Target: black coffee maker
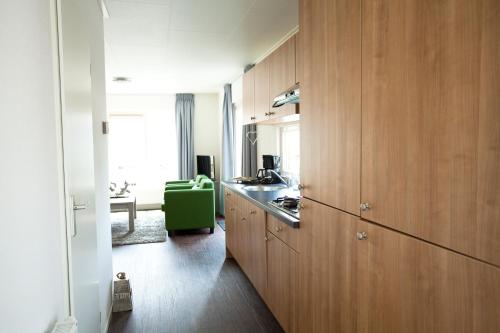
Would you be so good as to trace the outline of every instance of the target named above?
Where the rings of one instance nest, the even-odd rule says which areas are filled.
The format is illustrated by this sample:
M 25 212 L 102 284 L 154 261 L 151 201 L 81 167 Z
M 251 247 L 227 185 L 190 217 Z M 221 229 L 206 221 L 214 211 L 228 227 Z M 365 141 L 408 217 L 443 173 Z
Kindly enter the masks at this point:
M 275 184 L 282 183 L 282 180 L 276 175 L 279 175 L 281 170 L 280 156 L 274 155 L 263 155 L 263 169 L 259 169 L 257 173 L 257 178 L 260 184 Z

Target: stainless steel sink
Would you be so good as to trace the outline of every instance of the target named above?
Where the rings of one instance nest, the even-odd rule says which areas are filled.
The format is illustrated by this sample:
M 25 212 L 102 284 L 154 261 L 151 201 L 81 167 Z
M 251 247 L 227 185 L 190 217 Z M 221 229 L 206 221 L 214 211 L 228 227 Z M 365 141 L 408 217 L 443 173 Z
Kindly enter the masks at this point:
M 243 187 L 243 190 L 250 191 L 275 191 L 288 188 L 288 186 L 284 184 L 276 184 L 274 185 L 248 185 Z

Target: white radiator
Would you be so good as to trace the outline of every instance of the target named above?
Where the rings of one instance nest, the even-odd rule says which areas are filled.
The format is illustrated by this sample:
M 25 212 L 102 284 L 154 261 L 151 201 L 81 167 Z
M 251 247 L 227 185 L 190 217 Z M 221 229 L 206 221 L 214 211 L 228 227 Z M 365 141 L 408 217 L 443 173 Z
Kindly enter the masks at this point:
M 57 322 L 53 330 L 52 329 L 52 333 L 76 333 L 78 332 L 77 321 L 74 317 L 69 317 L 63 321 Z

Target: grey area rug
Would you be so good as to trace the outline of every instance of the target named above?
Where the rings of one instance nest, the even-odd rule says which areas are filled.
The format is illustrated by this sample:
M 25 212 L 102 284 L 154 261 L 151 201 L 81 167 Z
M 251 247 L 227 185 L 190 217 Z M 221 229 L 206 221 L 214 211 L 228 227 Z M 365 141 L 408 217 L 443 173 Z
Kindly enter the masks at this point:
M 126 212 L 111 213 L 112 237 L 112 245 L 114 246 L 136 244 L 161 242 L 165 242 L 166 238 L 165 221 L 165 214 L 160 210 L 151 210 L 149 211 L 137 211 L 137 217 L 135 221 L 135 229 L 133 232 L 129 232 L 128 227 L 128 213 Z

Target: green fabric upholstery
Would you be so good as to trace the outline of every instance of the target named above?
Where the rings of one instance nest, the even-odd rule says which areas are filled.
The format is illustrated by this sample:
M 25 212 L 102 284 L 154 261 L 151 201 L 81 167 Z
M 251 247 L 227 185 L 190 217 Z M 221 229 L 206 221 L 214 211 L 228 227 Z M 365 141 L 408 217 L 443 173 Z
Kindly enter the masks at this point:
M 194 188 L 181 188 L 169 189 L 164 192 L 164 204 L 162 208 L 165 212 L 165 227 L 171 236 L 171 231 L 180 230 L 204 228 L 210 228 L 212 233 L 215 226 L 215 205 L 214 184 L 209 178 L 199 180 L 201 183 Z
M 172 189 L 176 188 L 178 189 L 191 188 L 194 184 L 199 185 L 202 180 L 204 179 L 208 179 L 209 178 L 204 175 L 197 175 L 195 179 L 193 180 L 181 180 L 167 181 L 165 184 L 165 189 Z

